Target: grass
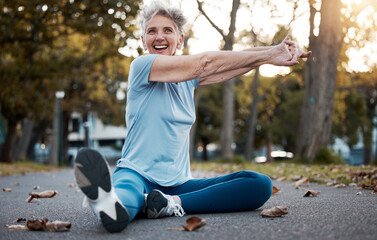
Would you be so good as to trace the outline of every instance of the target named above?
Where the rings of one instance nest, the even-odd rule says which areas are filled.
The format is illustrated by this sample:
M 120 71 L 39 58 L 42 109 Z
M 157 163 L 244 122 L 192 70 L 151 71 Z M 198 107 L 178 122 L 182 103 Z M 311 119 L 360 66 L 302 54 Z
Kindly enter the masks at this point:
M 0 176 L 20 175 L 19 174 L 23 175 L 27 173 L 35 172 L 39 172 L 52 171 L 62 169 L 62 167 L 59 167 L 53 166 L 27 161 L 20 161 L 22 162 L 6 163 L 0 163 Z
M 263 173 L 269 176 L 273 179 L 285 180 L 289 180 L 293 181 L 303 177 L 308 178 L 310 182 L 314 182 L 326 184 L 329 183 L 337 184 L 342 183 L 346 184 L 353 183 L 357 183 L 358 185 L 371 183 L 371 177 L 365 176 L 359 176 L 376 168 L 376 166 L 354 166 L 330 164 L 323 164 L 311 165 L 295 163 L 284 161 L 278 161 L 268 164 L 246 163 L 241 163 L 237 164 L 233 163 L 207 162 L 199 162 L 191 161 L 191 169 L 199 171 L 214 171 L 218 173 L 223 174 L 244 170 L 249 170 Z M 26 161 L 9 164 L 5 163 L 0 163 L 0 176 L 5 176 L 23 174 L 34 172 L 38 172 L 53 171 L 62 169 L 63 167 L 50 166 L 48 165 Z
M 215 171 L 219 173 L 229 173 L 242 170 L 249 170 L 263 173 L 269 176 L 273 179 L 286 180 L 290 180 L 294 181 L 303 177 L 308 178 L 310 182 L 314 182 L 326 184 L 329 183 L 338 184 L 342 183 L 347 185 L 351 183 L 364 184 L 370 184 L 370 178 L 363 176 L 358 176 L 364 172 L 368 172 L 377 167 L 375 166 L 354 166 L 330 164 L 325 164 L 311 165 L 288 162 L 281 162 L 276 162 L 267 164 L 249 163 L 238 164 L 209 162 L 191 162 L 191 170 L 210 171 Z

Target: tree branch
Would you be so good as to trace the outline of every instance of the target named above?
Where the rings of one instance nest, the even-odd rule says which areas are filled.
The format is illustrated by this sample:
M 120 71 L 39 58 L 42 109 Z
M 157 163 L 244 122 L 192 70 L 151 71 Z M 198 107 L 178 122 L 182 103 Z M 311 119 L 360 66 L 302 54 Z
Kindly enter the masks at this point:
M 203 9 L 202 4 L 203 6 L 203 2 L 201 2 L 198 0 L 197 0 L 198 8 L 198 9 L 208 21 L 218 32 L 223 38 L 224 40 L 226 39 L 226 35 L 224 34 L 223 30 L 218 27 L 209 17 Z

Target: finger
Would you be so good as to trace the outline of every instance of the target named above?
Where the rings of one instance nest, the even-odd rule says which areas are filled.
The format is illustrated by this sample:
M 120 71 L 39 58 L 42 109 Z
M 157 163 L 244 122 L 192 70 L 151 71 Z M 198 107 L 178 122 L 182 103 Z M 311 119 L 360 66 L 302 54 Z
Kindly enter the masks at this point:
M 312 51 L 310 51 L 302 53 L 300 57 L 302 58 L 306 58 L 310 56 L 312 53 Z
M 291 43 L 290 36 L 291 38 L 291 34 L 289 32 L 283 41 L 284 42 L 288 43 L 289 40 Z

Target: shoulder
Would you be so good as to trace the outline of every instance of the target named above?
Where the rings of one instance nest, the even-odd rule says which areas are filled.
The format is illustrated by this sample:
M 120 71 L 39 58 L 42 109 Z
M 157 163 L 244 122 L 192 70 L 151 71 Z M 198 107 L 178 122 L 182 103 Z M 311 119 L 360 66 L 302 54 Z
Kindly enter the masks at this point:
M 143 55 L 138 57 L 132 61 L 131 65 L 131 69 L 138 69 L 146 67 L 149 65 L 151 66 L 155 59 L 158 55 L 159 54 L 149 54 L 147 55 Z

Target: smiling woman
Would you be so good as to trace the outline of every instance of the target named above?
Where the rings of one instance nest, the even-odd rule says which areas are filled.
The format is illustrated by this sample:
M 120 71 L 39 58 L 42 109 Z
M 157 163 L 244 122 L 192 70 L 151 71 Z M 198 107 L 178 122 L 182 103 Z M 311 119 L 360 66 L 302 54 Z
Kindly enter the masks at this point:
M 240 51 L 211 51 L 192 55 L 176 56 L 176 51 L 182 47 L 183 39 L 182 27 L 185 22 L 181 9 L 166 6 L 158 2 L 154 2 L 149 6 L 145 6 L 142 16 L 142 40 L 144 49 L 150 53 L 139 57 L 131 63 L 128 82 L 126 116 L 128 130 L 122 152 L 122 158 L 118 161 L 111 182 L 106 167 L 106 163 L 99 153 L 90 149 L 82 149 L 76 157 L 75 172 L 77 182 L 88 198 L 93 210 L 108 231 L 115 232 L 123 230 L 136 215 L 144 213 L 149 218 L 158 218 L 168 216 L 182 216 L 186 213 L 209 213 L 253 210 L 262 206 L 271 197 L 272 183 L 268 176 L 256 172 L 244 171 L 209 179 L 193 179 L 190 171 L 189 140 L 190 130 L 195 120 L 194 91 L 198 85 L 221 83 L 248 72 L 255 68 L 264 64 L 272 64 L 278 66 L 290 66 L 298 63 L 297 58 L 310 56 L 311 52 L 304 52 L 291 40 L 289 35 L 279 44 L 275 46 L 251 48 Z

